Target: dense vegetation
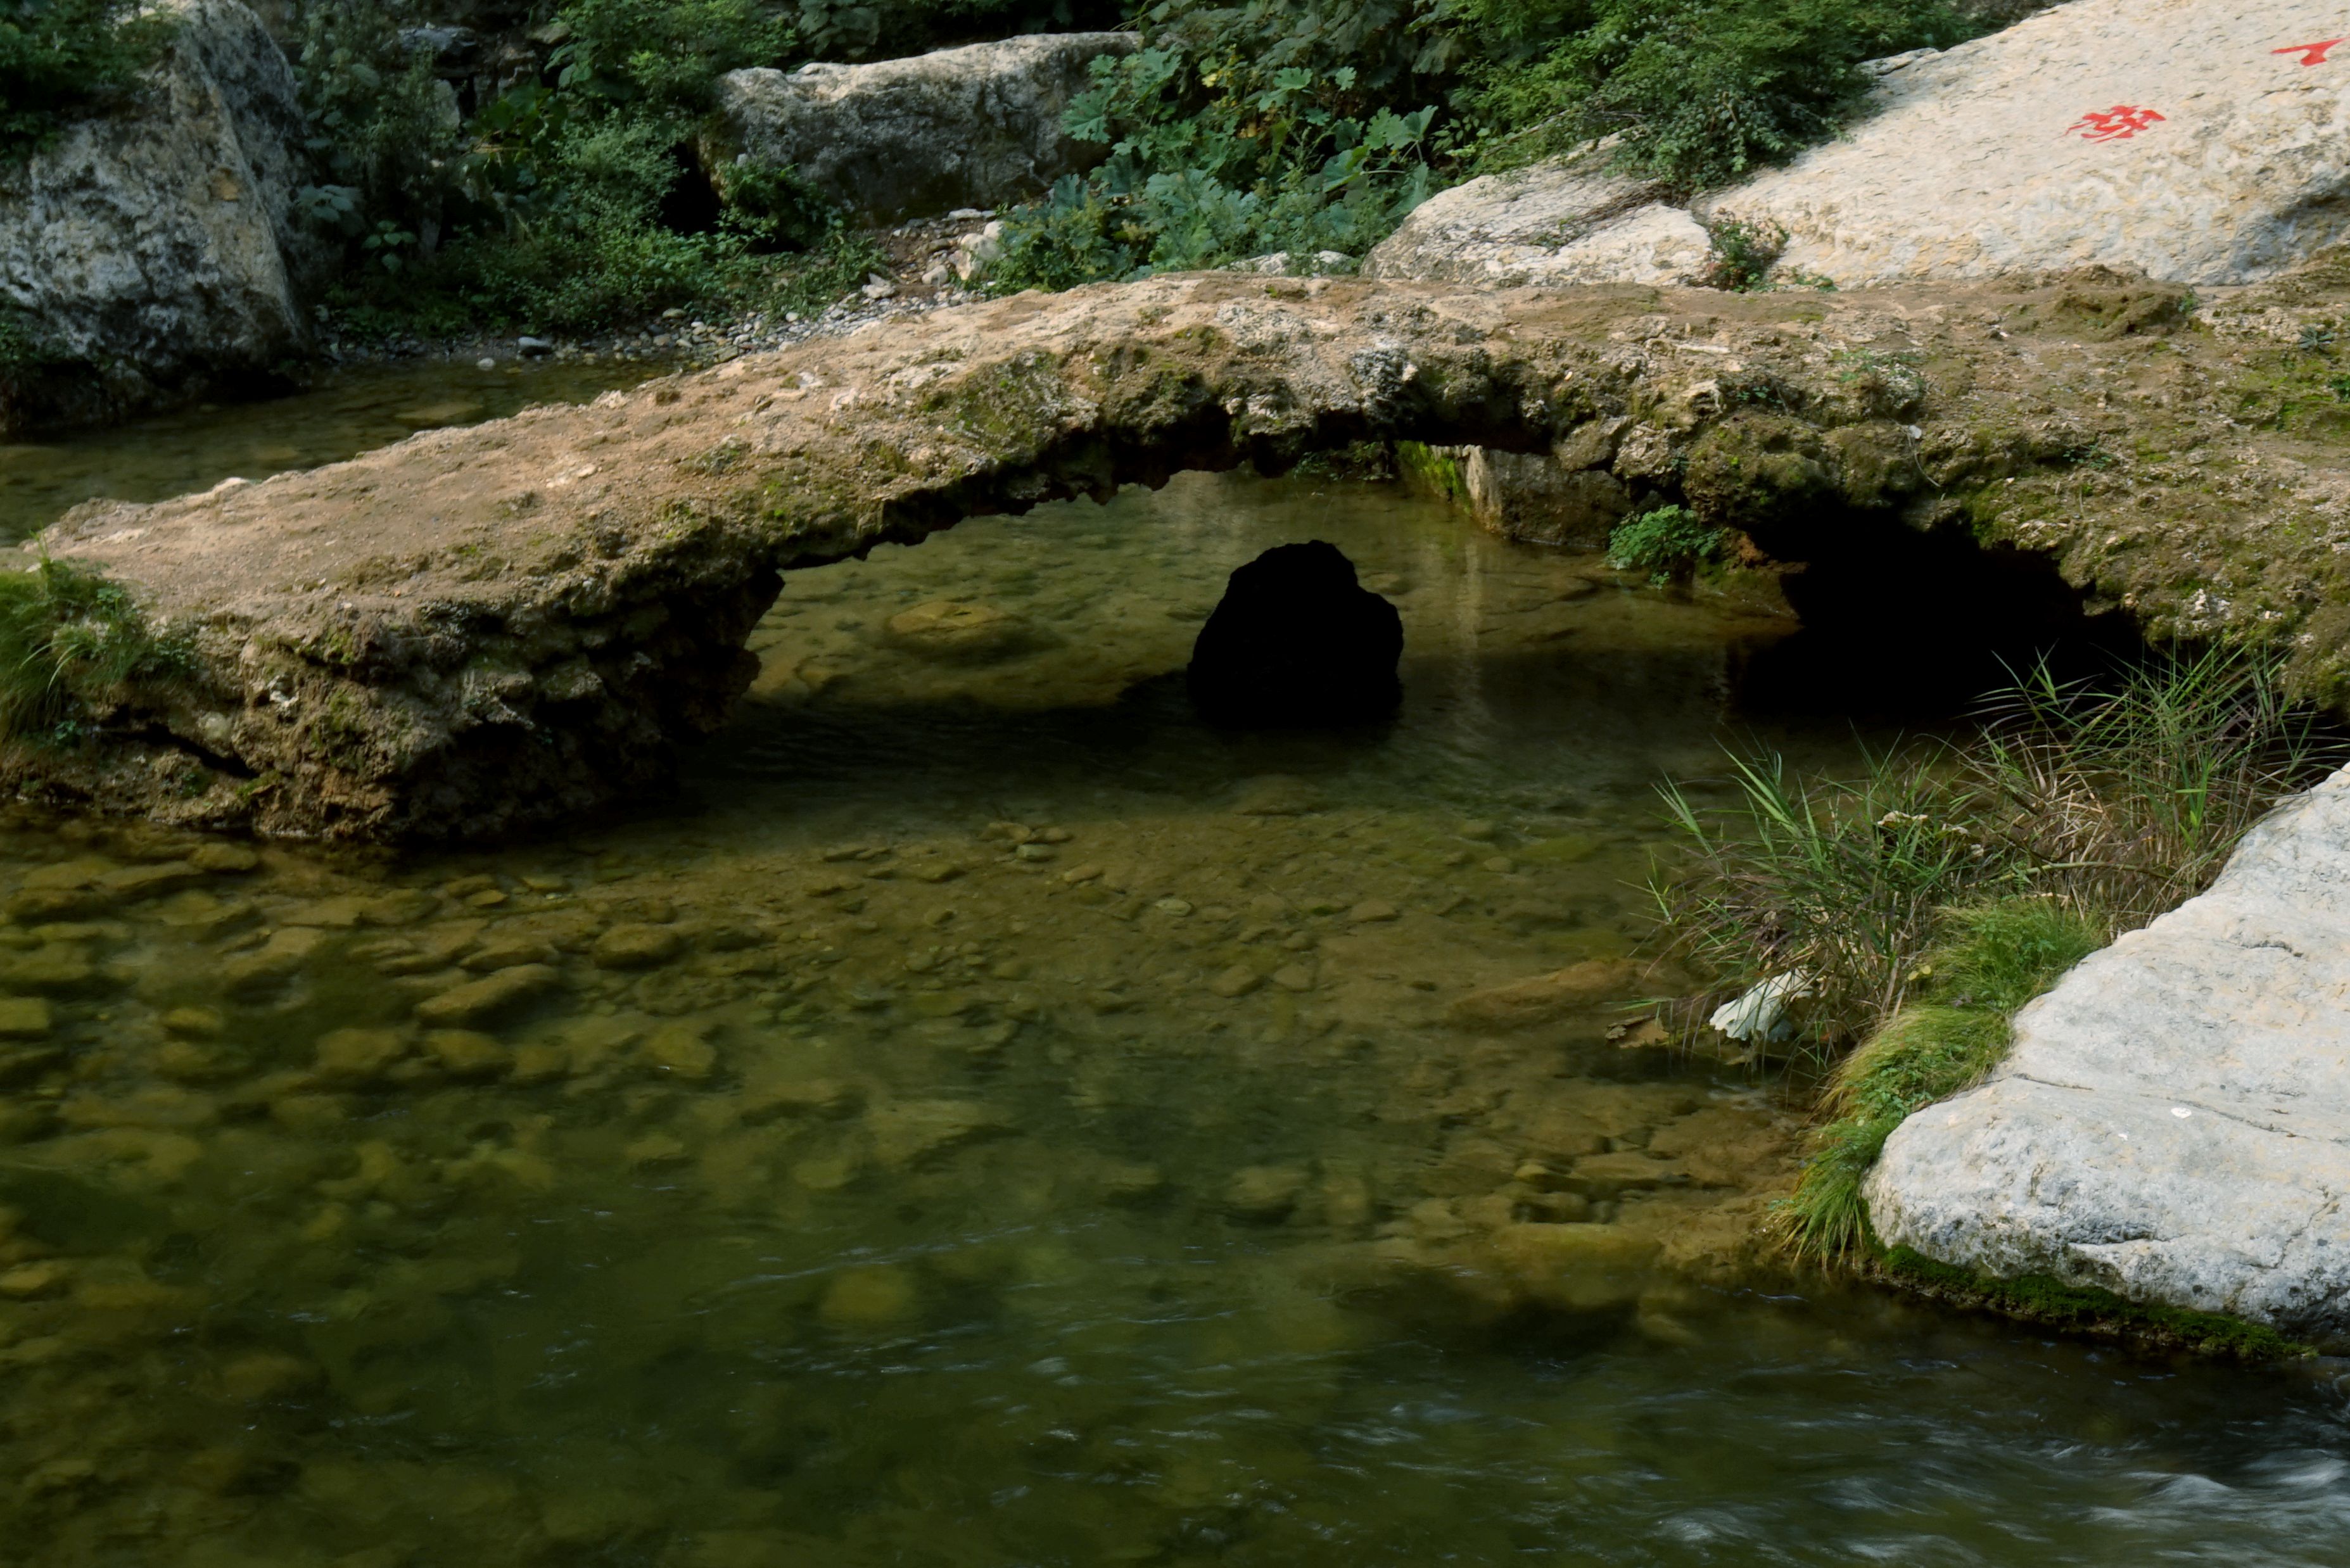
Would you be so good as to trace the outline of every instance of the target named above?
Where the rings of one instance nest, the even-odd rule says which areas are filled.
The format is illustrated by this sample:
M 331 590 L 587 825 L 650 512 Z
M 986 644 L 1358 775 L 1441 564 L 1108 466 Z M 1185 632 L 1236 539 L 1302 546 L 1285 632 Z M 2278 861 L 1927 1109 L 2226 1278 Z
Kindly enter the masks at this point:
M 2245 832 L 2281 798 L 2312 784 L 2345 759 L 2341 739 L 2278 699 L 2274 671 L 2254 660 L 2215 655 L 2163 659 L 2112 682 L 2058 683 L 2042 668 L 1991 701 L 1970 735 L 1898 747 L 1858 780 L 1794 778 L 1777 756 L 1732 756 L 1733 802 L 1709 811 L 1679 786 L 1666 793 L 1686 854 L 1654 887 L 1671 944 L 1722 978 L 1720 998 L 1789 975 L 1778 1050 L 1829 1074 L 1829 1115 L 1788 1220 L 1799 1247 L 1837 1255 L 1868 1244 L 1859 1187 L 1888 1135 L 1910 1111 L 1973 1085 L 2005 1054 L 2011 1014 L 2110 936 L 2140 926 L 2206 888 Z
M 1069 117 L 1072 130 L 1109 149 L 1105 164 L 1011 214 L 999 286 L 1054 286 L 1284 252 L 1348 266 L 1429 194 L 1451 181 L 1612 136 L 1607 156 L 1688 189 L 1721 182 L 1829 133 L 1861 100 L 1865 58 L 1961 38 L 1970 27 L 1943 0 L 1160 0 L 1136 7 L 1122 0 L 578 0 L 528 14 L 536 62 L 484 101 L 461 103 L 427 53 L 403 46 L 400 29 L 435 20 L 434 0 L 295 0 L 292 45 L 320 174 L 303 194 L 307 214 L 344 246 L 340 312 L 359 331 L 580 330 L 640 320 L 664 308 L 816 303 L 854 285 L 876 258 L 782 170 L 745 170 L 712 193 L 687 152 L 718 75 L 741 66 L 883 57 L 1026 30 L 1133 25 L 1146 47 L 1127 58 L 1104 61 Z M 129 82 L 153 54 L 161 26 L 123 0 L 0 0 L 0 151 L 21 151 Z
M 169 33 L 168 19 L 141 12 L 135 0 L 0 0 L 0 159 L 17 159 L 49 140 L 65 117 L 89 111 L 126 88 L 157 55 Z

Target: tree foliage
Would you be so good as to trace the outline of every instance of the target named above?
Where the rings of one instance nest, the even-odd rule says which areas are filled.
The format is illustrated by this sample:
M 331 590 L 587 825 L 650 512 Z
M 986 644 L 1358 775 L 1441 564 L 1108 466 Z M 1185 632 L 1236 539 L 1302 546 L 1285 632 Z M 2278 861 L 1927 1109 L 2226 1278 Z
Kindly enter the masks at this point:
M 1468 74 L 1484 165 L 1497 168 L 1557 153 L 1591 138 L 1617 135 L 1620 163 L 1691 189 L 1727 183 L 1829 137 L 1863 105 L 1870 82 L 1862 62 L 1920 47 L 1948 47 L 1978 30 L 1942 0 L 1454 0 L 1456 17 L 1482 41 Z
M 171 20 L 130 0 L 0 0 L 0 159 L 20 159 L 49 140 L 68 118 L 90 112 L 130 87 L 139 73 L 155 61 L 170 35 Z

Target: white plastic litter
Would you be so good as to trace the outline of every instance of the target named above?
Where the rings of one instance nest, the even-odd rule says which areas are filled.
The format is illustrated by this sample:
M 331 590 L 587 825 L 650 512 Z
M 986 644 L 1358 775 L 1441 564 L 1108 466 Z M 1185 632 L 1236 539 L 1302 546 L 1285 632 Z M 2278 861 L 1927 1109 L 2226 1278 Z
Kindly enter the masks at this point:
M 1805 971 L 1793 971 L 1764 980 L 1734 1000 L 1717 1009 L 1709 1019 L 1710 1025 L 1735 1041 L 1775 1043 L 1793 1037 L 1794 1023 L 1787 1014 L 1788 1004 L 1812 993 L 1812 979 Z

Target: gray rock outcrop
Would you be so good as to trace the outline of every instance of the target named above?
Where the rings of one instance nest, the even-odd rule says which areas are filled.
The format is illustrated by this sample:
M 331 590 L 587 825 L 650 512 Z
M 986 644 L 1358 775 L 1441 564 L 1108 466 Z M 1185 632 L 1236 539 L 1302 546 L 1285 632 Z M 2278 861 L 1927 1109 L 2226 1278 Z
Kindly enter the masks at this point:
M 1506 287 L 1605 283 L 1684 284 L 1700 280 L 1711 262 L 1709 234 L 1687 213 L 1663 202 L 1660 184 L 1608 171 L 1605 150 L 1576 158 L 1473 180 L 1431 197 L 1367 256 L 1360 272 L 1367 277 L 1436 280 Z
M 2072 0 L 1997 33 L 1883 74 L 1878 109 L 1840 139 L 1719 196 L 1703 212 L 1776 223 L 1791 236 L 1779 267 L 1827 277 L 1842 286 L 2106 265 L 2171 281 L 2219 286 L 2270 277 L 2350 234 L 2350 54 L 2338 9 L 2303 0 L 2266 7 L 2215 4 L 2210 0 Z
M 2088 959 L 2018 1016 L 2011 1055 L 1985 1085 L 1911 1116 L 1892 1136 L 1866 1191 L 1881 1239 L 2003 1278 L 2039 1273 L 2147 1303 L 2230 1314 L 2315 1340 L 2350 1335 L 2350 769 L 2284 806 L 2246 838 L 2212 889 Z
M 1593 283 L 1659 284 L 1705 280 L 1710 234 L 1734 220 L 1786 238 L 1772 277 L 1854 286 L 2106 266 L 2196 286 L 2241 284 L 2274 276 L 2350 234 L 2350 51 L 2338 14 L 2307 0 L 2266 8 L 2217 5 L 2209 0 L 2073 0 L 1949 51 L 1921 50 L 1876 62 L 1875 104 L 1843 137 L 1682 210 L 1663 202 L 1659 187 L 1609 171 L 1605 144 L 1575 158 L 1471 182 L 1430 200 L 1365 261 L 1365 275 L 1515 286 Z
M 165 57 L 120 111 L 77 120 L 25 163 L 0 168 L 0 308 L 30 337 L 40 364 L 0 384 L 0 428 L 107 417 L 205 387 L 264 373 L 303 350 L 307 337 L 295 287 L 309 249 L 293 209 L 302 173 L 302 119 L 288 63 L 256 16 L 236 0 L 176 0 L 180 22 Z
M 812 63 L 789 73 L 765 67 L 733 71 L 720 79 L 717 123 L 701 148 L 705 166 L 723 189 L 728 168 L 740 157 L 792 169 L 861 222 L 892 223 L 966 207 L 987 208 L 1036 194 L 1060 176 L 1091 168 L 1107 155 L 1106 145 L 1076 140 L 1062 127 L 1067 104 L 1087 87 L 1092 59 L 1131 52 L 1138 40 L 1125 32 L 1028 36 L 866 65 Z

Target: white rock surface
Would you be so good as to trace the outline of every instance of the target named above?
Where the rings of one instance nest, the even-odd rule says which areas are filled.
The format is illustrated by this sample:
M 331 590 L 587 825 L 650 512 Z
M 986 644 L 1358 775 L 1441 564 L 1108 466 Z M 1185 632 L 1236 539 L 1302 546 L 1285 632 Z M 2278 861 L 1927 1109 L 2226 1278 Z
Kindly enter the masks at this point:
M 1709 235 L 1688 213 L 1659 202 L 1659 186 L 1607 171 L 1600 153 L 1473 180 L 1429 199 L 1364 260 L 1362 275 L 1395 279 L 1431 279 L 1505 287 L 1616 282 L 1659 285 L 1692 283 L 1706 271 L 1711 258 Z
M 2000 32 L 1883 75 L 1882 109 L 1838 140 L 1702 204 L 1701 214 L 1776 221 L 1793 238 L 1779 265 L 1846 286 L 2104 265 L 2141 270 L 2157 278 L 2216 285 L 2267 278 L 2350 234 L 2350 44 L 2309 65 L 2287 46 L 2317 44 L 2350 34 L 2350 15 L 2321 0 L 2249 5 L 2230 0 L 2072 0 Z
M 1984 1085 L 1913 1115 L 1893 1135 L 1866 1191 L 1873 1220 L 1885 1241 L 2005 1277 L 2038 1272 L 2146 1302 L 2232 1314 L 2294 1334 L 2328 1340 L 2350 1334 L 2350 768 L 2282 809 L 2247 838 L 2210 891 L 2090 958 L 2020 1014 L 2009 1059 Z
M 77 121 L 26 163 L 0 169 L 0 295 L 49 357 L 68 362 L 10 398 L 16 421 L 99 418 L 206 383 L 265 371 L 301 350 L 307 339 L 287 255 L 307 254 L 291 206 L 301 180 L 302 120 L 287 61 L 256 16 L 235 0 L 177 0 L 182 20 L 161 64 L 120 112 Z
M 704 163 L 723 185 L 725 167 L 739 156 L 791 167 L 863 222 L 893 223 L 963 207 L 993 207 L 1037 194 L 1062 174 L 1084 171 L 1106 157 L 1107 147 L 1068 138 L 1061 124 L 1069 101 L 1087 85 L 1089 62 L 1101 55 L 1129 53 L 1138 42 L 1131 33 L 1031 35 L 866 65 L 813 63 L 790 73 L 763 67 L 734 71 L 720 78 L 718 122 L 702 148 Z

